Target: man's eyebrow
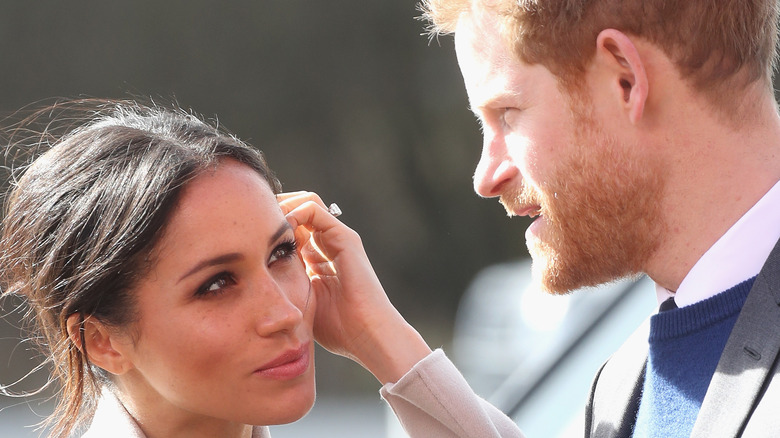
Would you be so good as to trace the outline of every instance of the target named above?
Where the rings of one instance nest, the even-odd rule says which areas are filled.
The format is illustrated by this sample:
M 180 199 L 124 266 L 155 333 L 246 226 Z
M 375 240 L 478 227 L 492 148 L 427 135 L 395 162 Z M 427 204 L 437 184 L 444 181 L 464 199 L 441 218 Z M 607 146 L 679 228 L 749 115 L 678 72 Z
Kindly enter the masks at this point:
M 473 101 L 469 100 L 469 109 L 473 114 L 479 118 L 480 116 L 485 110 L 496 107 L 508 107 L 513 106 L 518 99 L 522 99 L 525 97 L 519 92 L 510 92 L 505 90 L 488 96 L 476 104 Z
M 492 97 L 485 100 L 476 105 L 470 102 L 469 108 L 475 117 L 481 120 L 485 113 L 485 111 L 492 107 L 499 99 L 496 97 Z
M 184 274 L 177 282 L 178 283 L 190 276 L 206 268 L 233 262 L 243 259 L 244 255 L 240 253 L 227 253 L 211 258 L 199 262 Z M 283 222 L 274 234 L 269 238 L 269 246 L 271 246 L 288 231 L 292 230 L 292 226 L 286 221 Z

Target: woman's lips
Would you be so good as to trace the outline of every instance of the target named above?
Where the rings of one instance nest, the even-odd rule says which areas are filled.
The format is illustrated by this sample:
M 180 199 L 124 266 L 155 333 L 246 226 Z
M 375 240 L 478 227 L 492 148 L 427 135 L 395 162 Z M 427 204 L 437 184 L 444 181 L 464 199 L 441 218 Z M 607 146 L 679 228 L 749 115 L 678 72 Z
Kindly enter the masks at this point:
M 308 342 L 298 348 L 286 351 L 274 359 L 257 369 L 254 373 L 265 377 L 278 380 L 287 380 L 295 378 L 303 374 L 309 369 L 310 363 L 310 350 Z

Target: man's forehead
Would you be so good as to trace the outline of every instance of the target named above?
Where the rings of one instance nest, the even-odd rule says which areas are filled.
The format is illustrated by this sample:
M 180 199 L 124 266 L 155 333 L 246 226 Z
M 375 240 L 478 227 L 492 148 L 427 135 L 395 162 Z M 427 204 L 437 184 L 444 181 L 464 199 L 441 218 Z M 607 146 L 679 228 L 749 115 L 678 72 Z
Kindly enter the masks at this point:
M 512 49 L 500 32 L 501 24 L 497 13 L 481 7 L 463 13 L 458 20 L 454 34 L 456 52 L 459 58 L 479 58 L 483 61 L 489 61 L 491 65 L 498 66 L 510 65 L 517 61 Z
M 497 17 L 495 13 L 484 13 L 480 14 L 463 14 L 458 22 L 455 34 L 455 44 L 459 64 L 467 90 L 472 111 L 477 112 L 482 107 L 498 104 L 501 100 L 516 96 L 520 92 L 516 88 L 522 75 L 521 63 L 501 37 L 498 28 Z

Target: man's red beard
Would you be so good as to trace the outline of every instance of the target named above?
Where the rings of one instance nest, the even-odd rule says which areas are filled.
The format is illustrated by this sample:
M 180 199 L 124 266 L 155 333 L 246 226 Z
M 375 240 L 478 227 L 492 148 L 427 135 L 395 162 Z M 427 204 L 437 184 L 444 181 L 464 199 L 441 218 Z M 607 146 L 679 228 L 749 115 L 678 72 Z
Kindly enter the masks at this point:
M 535 277 L 548 292 L 562 294 L 583 287 L 596 285 L 642 272 L 646 267 L 649 258 L 659 245 L 663 229 L 660 204 L 662 182 L 660 166 L 648 158 L 640 159 L 641 154 L 608 138 L 597 128 L 580 120 L 575 152 L 560 161 L 554 174 L 536 188 L 525 182 L 519 190 L 503 194 L 500 201 L 509 212 L 517 212 L 532 206 L 540 206 L 541 216 L 535 220 L 544 221 L 537 237 L 529 236 L 527 243 L 533 261 Z

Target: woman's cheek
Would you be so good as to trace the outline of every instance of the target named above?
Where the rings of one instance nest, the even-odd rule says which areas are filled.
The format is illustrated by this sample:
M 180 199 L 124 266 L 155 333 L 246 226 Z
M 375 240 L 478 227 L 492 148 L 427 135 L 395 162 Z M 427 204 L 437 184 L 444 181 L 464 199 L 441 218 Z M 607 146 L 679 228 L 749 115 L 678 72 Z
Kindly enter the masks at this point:
M 277 280 L 284 289 L 290 302 L 301 310 L 304 315 L 314 308 L 314 303 L 311 301 L 315 298 L 311 292 L 311 284 L 303 263 L 300 258 L 292 259 L 287 267 L 286 265 Z

